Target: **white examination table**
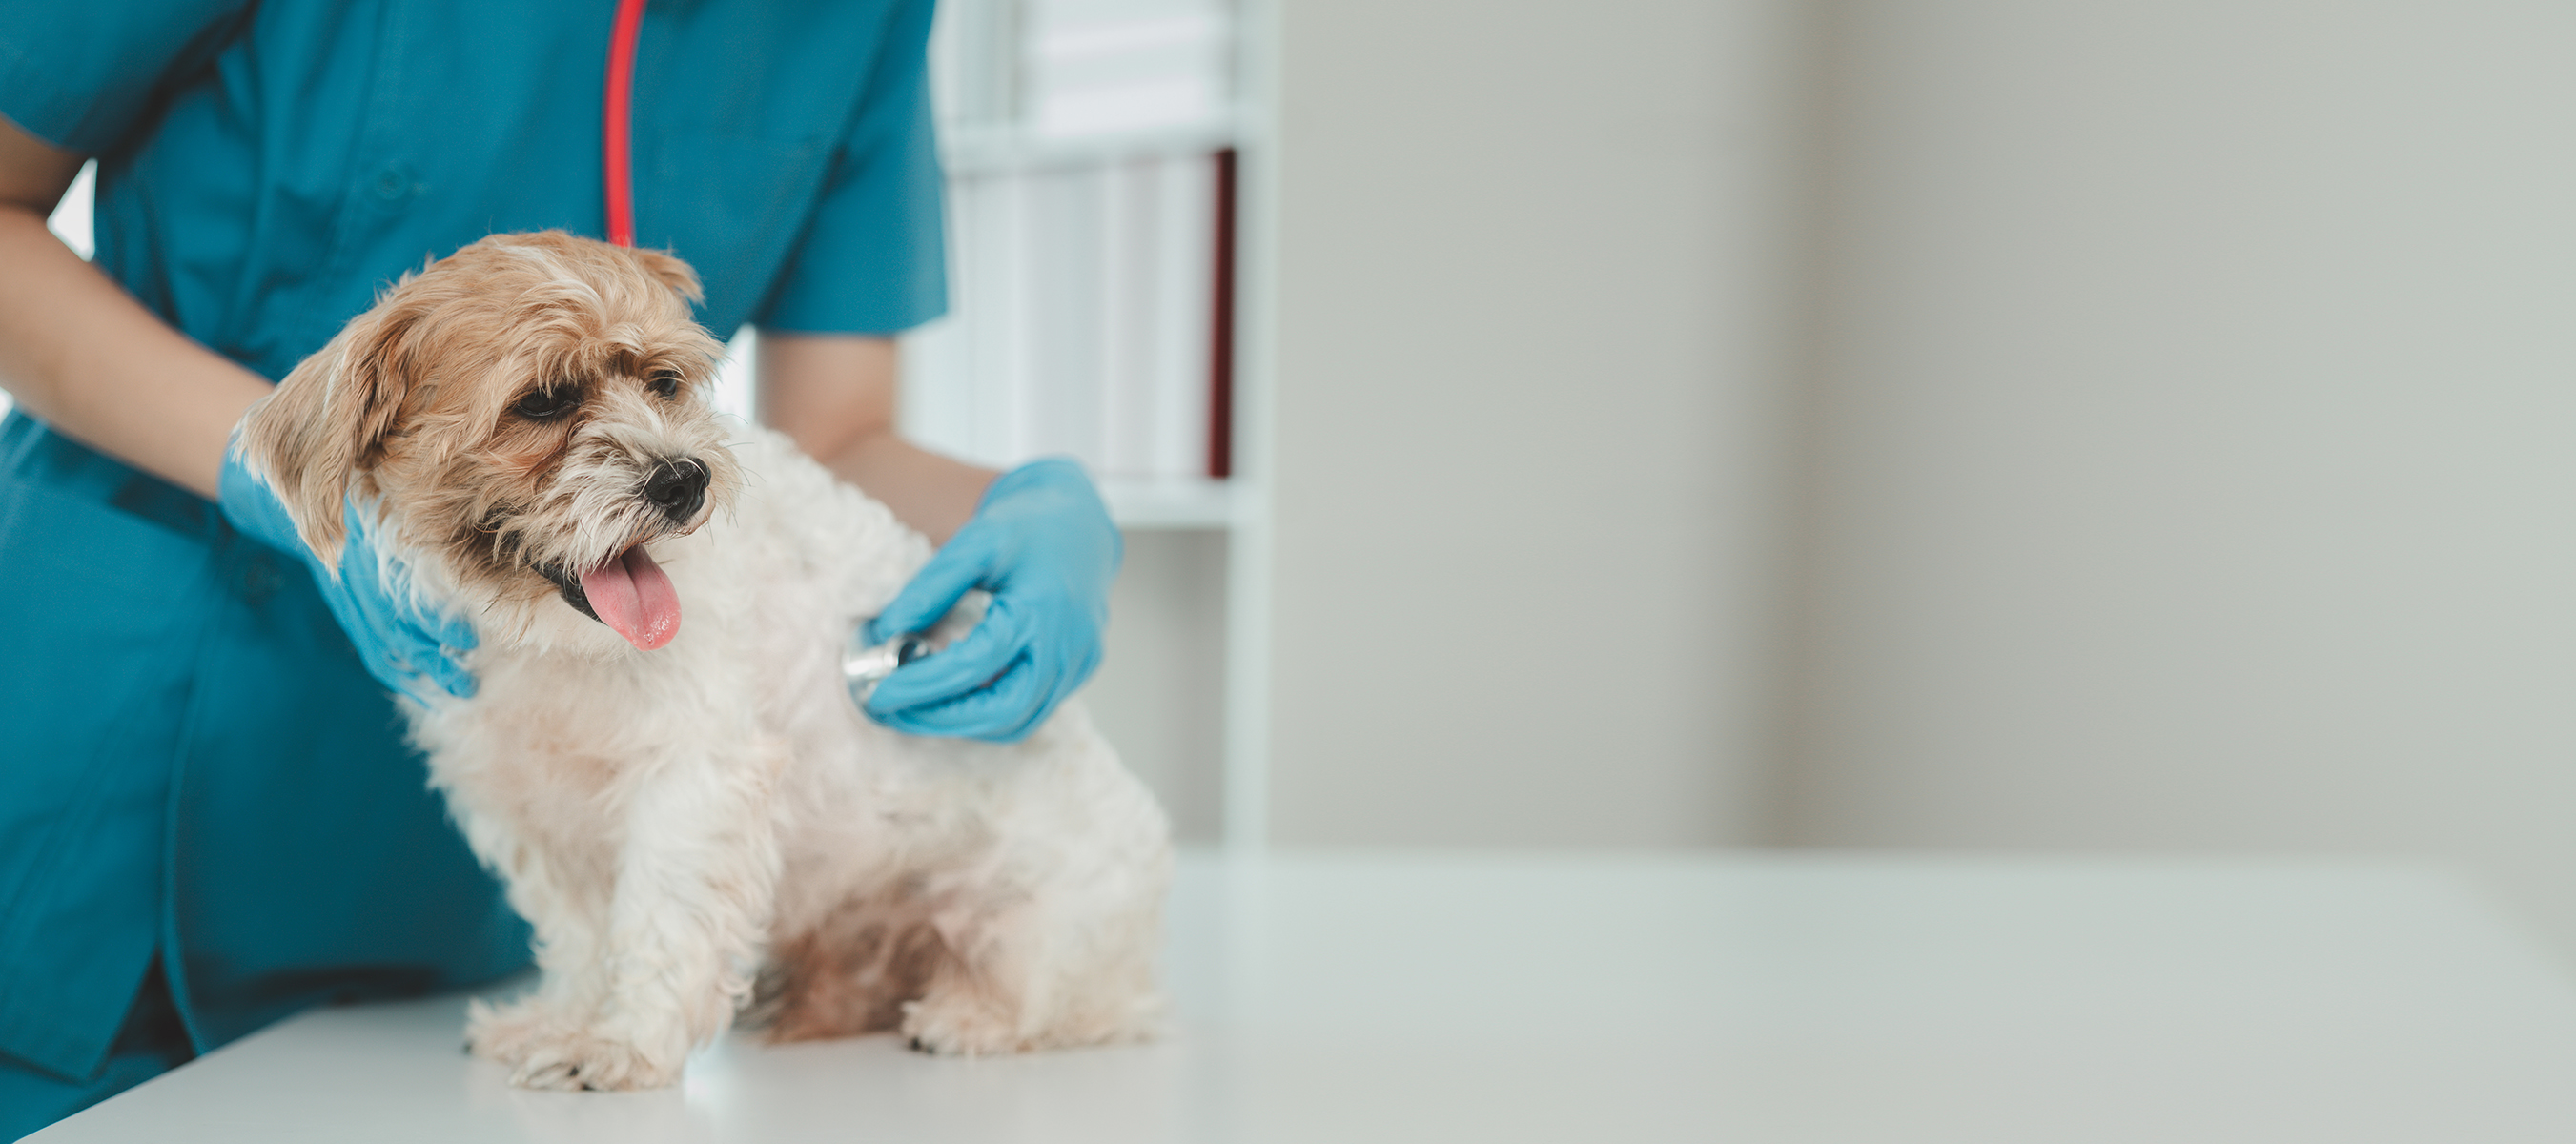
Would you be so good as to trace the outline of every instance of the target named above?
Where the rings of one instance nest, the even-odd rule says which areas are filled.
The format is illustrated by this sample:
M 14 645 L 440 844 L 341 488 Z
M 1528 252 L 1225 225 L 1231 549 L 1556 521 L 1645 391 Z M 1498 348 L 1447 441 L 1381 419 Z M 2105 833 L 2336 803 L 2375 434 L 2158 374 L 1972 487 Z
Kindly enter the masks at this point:
M 774 1049 L 735 1039 L 700 1056 L 680 1090 L 640 1094 L 537 1094 L 506 1088 L 503 1069 L 460 1055 L 460 999 L 318 1011 L 269 1029 L 35 1136 L 38 1141 L 350 1142 L 1021 1141 L 1602 1142 L 2307 1142 L 2576 1140 L 2576 987 L 2464 883 L 2418 866 L 2343 862 L 1750 856 L 1538 856 L 1371 853 L 1279 855 L 1256 867 L 1202 854 L 1185 860 L 1170 914 L 1175 1036 L 1151 1046 L 974 1060 L 923 1058 L 888 1036 Z

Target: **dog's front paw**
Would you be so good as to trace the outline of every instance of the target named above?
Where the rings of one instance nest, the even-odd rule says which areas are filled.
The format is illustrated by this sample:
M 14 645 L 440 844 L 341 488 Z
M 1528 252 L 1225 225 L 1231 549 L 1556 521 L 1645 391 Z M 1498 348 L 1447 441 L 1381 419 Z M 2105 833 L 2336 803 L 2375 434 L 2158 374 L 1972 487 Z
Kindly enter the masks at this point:
M 527 997 L 497 1005 L 478 999 L 469 1003 L 465 1046 L 472 1055 L 514 1067 L 526 1061 L 534 1046 L 573 1030 L 579 1023 L 537 997 Z
M 510 1080 L 513 1085 L 533 1089 L 618 1091 L 668 1087 L 679 1081 L 683 1054 L 649 1054 L 629 1041 L 588 1030 L 567 1030 L 531 1039 Z
M 900 1029 L 911 1049 L 929 1054 L 974 1056 L 1020 1052 L 1032 1048 L 1006 1016 L 990 1007 L 956 995 L 935 995 L 903 1004 L 904 1016 Z

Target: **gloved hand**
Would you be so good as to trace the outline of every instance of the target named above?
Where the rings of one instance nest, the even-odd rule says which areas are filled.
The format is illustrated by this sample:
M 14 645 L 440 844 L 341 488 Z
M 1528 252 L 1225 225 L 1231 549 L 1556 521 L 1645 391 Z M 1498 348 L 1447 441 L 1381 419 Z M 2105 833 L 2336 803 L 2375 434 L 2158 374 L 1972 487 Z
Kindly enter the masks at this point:
M 302 540 L 274 491 L 243 467 L 237 451 L 228 450 L 220 478 L 220 509 L 236 530 L 305 561 L 326 603 L 376 680 L 421 702 L 427 702 L 429 682 L 460 698 L 475 694 L 476 678 L 453 657 L 478 644 L 471 622 L 459 617 L 422 613 L 399 591 L 389 591 L 359 511 L 344 503 L 347 534 L 335 578 Z M 402 575 L 398 563 L 393 566 L 397 583 Z
M 1048 458 L 1013 469 L 990 485 L 972 518 L 934 556 L 869 626 L 870 644 L 931 627 L 972 588 L 993 594 L 981 623 L 954 644 L 901 667 L 878 684 L 864 706 L 876 721 L 903 732 L 1016 742 L 1034 731 L 1097 667 L 1110 587 L 1120 565 L 1124 543 L 1096 491 L 1077 463 Z

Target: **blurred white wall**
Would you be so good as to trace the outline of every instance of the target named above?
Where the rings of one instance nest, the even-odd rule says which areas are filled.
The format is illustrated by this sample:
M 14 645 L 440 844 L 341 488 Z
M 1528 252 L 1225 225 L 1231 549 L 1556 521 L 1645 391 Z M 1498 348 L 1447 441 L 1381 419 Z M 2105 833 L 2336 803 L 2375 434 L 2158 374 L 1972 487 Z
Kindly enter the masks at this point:
M 1082 695 L 1096 726 L 1116 747 L 1123 762 L 1152 789 L 1170 817 L 1177 837 L 1185 843 L 1212 843 L 1220 838 L 1223 810 L 1222 769 L 1227 537 L 1216 530 L 1128 530 L 1123 567 L 1113 589 L 1102 663 Z
M 1788 302 L 1778 291 L 1794 70 L 1787 0 L 1634 0 L 1613 4 L 1496 3 L 1491 0 L 1283 0 L 1277 11 L 1275 221 L 1275 608 L 1271 823 L 1280 842 L 1677 844 L 1744 840 L 1761 829 L 1773 727 L 1780 369 Z
M 2188 0 L 2143 4 L 1946 0 L 1838 4 L 1828 52 L 1826 327 L 1805 455 L 1804 661 L 1785 820 L 1792 839 L 1828 844 L 2398 852 L 2472 861 L 2576 949 L 2576 54 L 2576 5 L 2462 0 L 2360 3 Z

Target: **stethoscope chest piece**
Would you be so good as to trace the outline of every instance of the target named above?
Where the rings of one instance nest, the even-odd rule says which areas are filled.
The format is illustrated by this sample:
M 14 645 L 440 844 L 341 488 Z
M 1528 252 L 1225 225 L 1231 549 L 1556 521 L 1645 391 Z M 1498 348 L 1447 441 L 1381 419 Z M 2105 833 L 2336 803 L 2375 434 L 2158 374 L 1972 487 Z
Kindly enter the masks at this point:
M 899 668 L 929 654 L 933 649 L 929 641 L 918 634 L 908 633 L 875 645 L 864 644 L 868 623 L 862 622 L 854 627 L 841 658 L 841 666 L 852 702 L 863 704 L 879 682 Z

